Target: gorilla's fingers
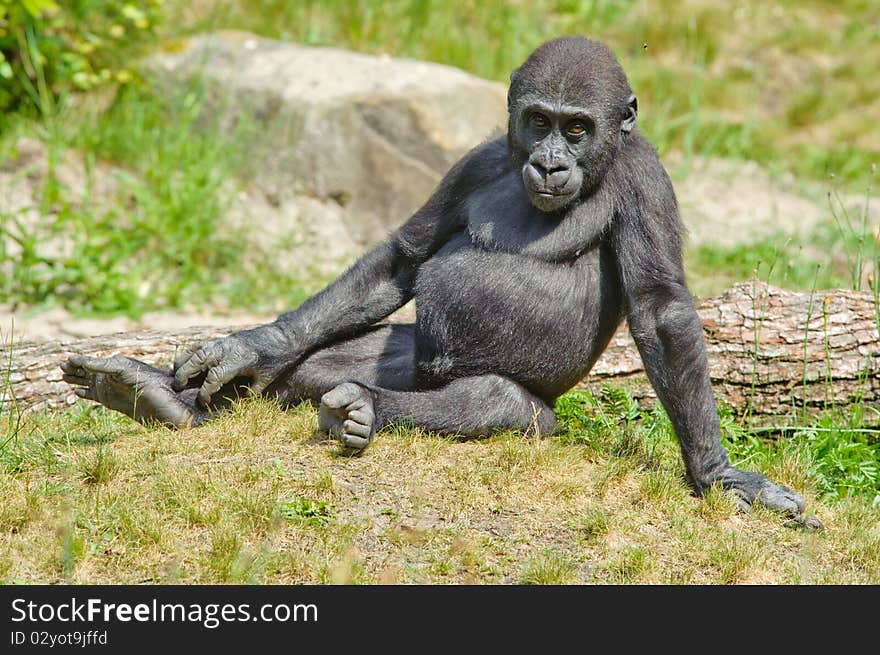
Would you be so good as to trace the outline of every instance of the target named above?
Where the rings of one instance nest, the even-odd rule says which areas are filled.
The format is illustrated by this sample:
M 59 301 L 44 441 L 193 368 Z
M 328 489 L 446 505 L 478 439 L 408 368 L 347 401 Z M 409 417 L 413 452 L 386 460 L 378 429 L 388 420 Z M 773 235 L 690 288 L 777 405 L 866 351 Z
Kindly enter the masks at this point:
M 816 516 L 804 514 L 802 514 L 792 518 L 785 523 L 786 526 L 805 529 L 812 531 L 820 531 L 824 530 L 824 526 L 820 520 Z
M 822 523 L 815 517 L 804 513 L 806 502 L 802 496 L 788 487 L 768 480 L 761 474 L 739 470 L 731 467 L 725 475 L 727 487 L 726 491 L 733 497 L 739 510 L 743 512 L 749 512 L 753 506 L 761 506 L 787 515 L 790 519 L 787 524 L 811 530 L 819 530 L 823 529 Z
M 75 394 L 79 397 L 90 400 L 97 400 L 90 388 L 75 388 Z
M 107 358 L 99 358 L 83 356 L 78 358 L 82 363 L 78 365 L 88 372 L 112 374 L 119 373 L 121 370 L 119 356 L 114 356 Z
M 199 404 L 204 407 L 208 407 L 212 397 L 216 393 L 221 389 L 223 385 L 229 382 L 238 375 L 241 369 L 237 362 L 224 361 L 220 363 L 215 363 L 208 371 L 204 382 L 199 390 L 198 399 Z
M 71 374 L 78 374 L 82 371 L 82 367 L 78 365 L 73 363 L 69 360 L 61 363 L 60 367 L 64 373 Z
M 85 386 L 89 386 L 91 382 L 90 378 L 82 376 L 71 374 L 64 374 L 61 379 L 71 385 Z
M 196 341 L 195 343 L 191 343 L 178 350 L 174 355 L 174 369 L 175 371 L 185 364 L 193 355 L 196 351 L 205 349 L 210 347 L 212 339 L 209 339 L 205 341 Z
M 217 354 L 218 347 L 213 343 L 206 343 L 194 351 L 189 358 L 175 371 L 174 375 L 173 390 L 180 391 L 184 389 L 189 379 L 215 366 L 219 363 L 219 358 Z
M 762 505 L 766 507 L 783 513 L 793 517 L 801 515 L 805 507 L 805 502 L 802 496 L 784 485 L 780 485 L 767 481 L 755 498 L 754 503 Z
M 175 372 L 187 361 L 191 358 L 195 351 L 203 347 L 206 342 L 199 342 L 188 345 L 175 353 L 173 368 Z
M 357 437 L 359 436 L 353 436 L 343 432 L 340 436 L 340 440 L 344 445 L 354 449 L 363 450 L 370 444 L 371 440 L 367 438 Z
M 72 367 L 70 368 L 77 367 L 82 368 L 84 364 L 85 356 L 77 354 L 69 355 L 68 361 L 62 364 L 62 369 L 66 371 L 65 366 Z
M 87 386 L 90 382 L 91 378 L 84 368 L 69 361 L 66 361 L 62 363 L 60 367 L 63 373 L 62 379 L 69 384 L 74 384 L 83 386 Z

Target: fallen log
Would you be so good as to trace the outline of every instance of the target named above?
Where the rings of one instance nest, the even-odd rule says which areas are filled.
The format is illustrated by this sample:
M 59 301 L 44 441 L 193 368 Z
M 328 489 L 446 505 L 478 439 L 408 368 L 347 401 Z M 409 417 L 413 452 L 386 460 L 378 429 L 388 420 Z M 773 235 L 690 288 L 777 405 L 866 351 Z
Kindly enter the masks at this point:
M 803 411 L 811 413 L 834 408 L 849 410 L 857 405 L 880 408 L 880 311 L 876 297 L 867 292 L 837 290 L 806 292 L 786 291 L 757 282 L 739 284 L 719 296 L 697 301 L 698 310 L 703 322 L 715 397 L 753 418 L 777 417 Z M 61 378 L 59 365 L 73 352 L 99 356 L 121 353 L 160 366 L 170 366 L 176 349 L 192 342 L 226 334 L 239 328 L 195 327 L 172 334 L 149 331 L 122 333 L 51 343 L 5 343 L 0 350 L 0 410 L 9 411 L 13 406 L 23 410 L 67 407 L 78 400 Z M 626 386 L 639 401 L 649 401 L 655 396 L 645 377 L 639 354 L 624 324 L 583 385 L 592 386 L 606 382 Z M 396 320 L 411 320 L 412 314 Z
M 711 377 L 716 398 L 737 409 L 739 414 L 757 418 L 816 413 L 832 409 L 847 411 L 859 406 L 880 409 L 880 305 L 876 296 L 869 292 L 834 290 L 803 292 L 787 291 L 758 282 L 740 283 L 717 297 L 698 300 L 697 305 L 704 328 Z M 620 329 L 585 383 L 592 384 L 592 379 L 612 381 L 626 385 L 632 379 L 631 389 L 635 398 L 648 399 L 655 397 L 644 375 L 644 369 L 628 330 Z M 874 413 L 873 423 L 880 423 L 880 414 Z

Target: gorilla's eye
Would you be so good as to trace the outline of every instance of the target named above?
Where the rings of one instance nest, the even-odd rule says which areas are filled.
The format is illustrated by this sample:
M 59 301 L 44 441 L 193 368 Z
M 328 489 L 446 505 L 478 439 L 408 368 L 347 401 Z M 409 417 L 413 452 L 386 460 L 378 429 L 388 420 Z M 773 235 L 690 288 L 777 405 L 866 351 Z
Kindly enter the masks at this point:
M 545 129 L 549 127 L 550 123 L 548 118 L 542 114 L 539 113 L 535 113 L 530 116 L 529 120 L 531 125 L 535 128 L 540 129 Z
M 586 127 L 583 123 L 575 122 L 568 125 L 566 129 L 566 132 L 569 136 L 577 138 L 582 137 L 587 131 Z

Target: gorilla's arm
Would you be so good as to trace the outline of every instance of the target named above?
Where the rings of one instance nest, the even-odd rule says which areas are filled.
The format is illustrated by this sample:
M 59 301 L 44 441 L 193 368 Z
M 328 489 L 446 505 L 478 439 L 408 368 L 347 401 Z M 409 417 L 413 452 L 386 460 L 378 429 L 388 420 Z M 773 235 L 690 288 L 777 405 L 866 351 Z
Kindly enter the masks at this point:
M 259 394 L 285 369 L 295 364 L 311 351 L 339 338 L 348 336 L 384 318 L 413 298 L 412 289 L 418 267 L 440 248 L 450 236 L 464 227 L 460 202 L 473 190 L 485 184 L 502 172 L 509 159 L 503 138 L 480 145 L 470 152 L 449 171 L 425 205 L 386 240 L 364 255 L 335 281 L 295 310 L 283 314 L 273 323 L 188 347 L 175 361 L 175 389 L 183 389 L 192 378 L 207 372 L 198 397 L 200 404 L 207 406 L 212 396 L 225 384 L 238 377 L 250 378 L 252 391 Z
M 719 420 L 710 381 L 701 323 L 685 281 L 681 263 L 678 218 L 673 196 L 664 199 L 658 195 L 653 206 L 647 204 L 645 198 L 639 198 L 617 217 L 612 234 L 630 330 L 642 357 L 646 372 L 672 423 L 680 444 L 690 480 L 699 494 L 711 484 L 715 474 L 728 465 L 728 458 L 720 442 Z
M 672 423 L 680 444 L 689 480 L 700 496 L 715 482 L 735 493 L 744 508 L 755 502 L 798 516 L 804 508 L 804 500 L 789 488 L 772 483 L 762 475 L 733 468 L 720 441 L 719 419 L 711 384 L 702 326 L 691 295 L 686 286 L 681 259 L 681 227 L 671 183 L 651 147 L 638 142 L 628 144 L 621 159 L 630 166 L 626 180 L 617 180 L 623 195 L 612 231 L 612 240 L 617 259 L 630 330 L 642 357 L 646 372 Z

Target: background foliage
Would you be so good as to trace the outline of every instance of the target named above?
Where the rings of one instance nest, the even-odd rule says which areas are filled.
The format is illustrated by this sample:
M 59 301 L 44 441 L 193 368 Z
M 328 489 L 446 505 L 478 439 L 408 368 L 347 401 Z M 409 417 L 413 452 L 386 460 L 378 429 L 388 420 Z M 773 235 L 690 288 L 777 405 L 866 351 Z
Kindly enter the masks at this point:
M 117 2 L 113 0 L 72 0 L 61 2 L 53 0 L 1 0 L 0 5 L 0 110 L 37 111 L 43 115 L 51 110 L 57 98 L 72 91 L 86 91 L 108 83 L 127 84 L 135 78 L 120 51 L 131 53 L 133 49 L 155 38 L 155 26 L 164 19 L 163 0 L 145 0 L 138 2 Z
M 228 179 L 242 172 L 241 153 L 251 152 L 254 129 L 227 133 L 205 118 L 199 89 L 159 96 L 138 81 L 137 57 L 152 50 L 177 48 L 192 34 L 208 30 L 246 29 L 268 37 L 439 61 L 503 82 L 536 45 L 559 34 L 580 33 L 607 41 L 616 51 L 640 97 L 640 127 L 664 157 L 675 153 L 681 163 L 673 173 L 684 174 L 696 156 L 755 160 L 775 175 L 794 173 L 803 182 L 826 184 L 842 194 L 870 194 L 880 156 L 880 79 L 872 65 L 880 59 L 880 8 L 864 0 L 765 3 L 749 0 L 732 9 L 706 0 L 510 0 L 504 3 L 346 0 L 199 0 L 192 2 L 84 0 L 0 0 L 0 163 L 17 158 L 20 138 L 34 135 L 47 145 L 49 173 L 39 211 L 56 210 L 52 234 L 72 234 L 73 253 L 45 255 L 36 246 L 52 236 L 38 231 L 18 214 L 0 213 L 0 231 L 20 246 L 13 253 L 0 250 L 0 300 L 20 305 L 60 304 L 78 312 L 133 315 L 200 302 L 226 302 L 268 312 L 292 304 L 324 281 L 281 276 L 268 262 L 244 262 L 234 234 L 221 234 L 215 227 L 231 199 Z M 699 247 L 687 252 L 689 277 L 695 292 L 708 295 L 753 274 L 790 288 L 861 286 L 866 281 L 852 276 L 852 261 L 872 261 L 879 249 L 855 214 L 833 222 L 830 210 L 828 226 L 798 243 L 785 238 L 732 248 Z M 80 199 L 55 175 L 57 163 L 72 149 L 81 154 L 92 178 L 100 161 L 124 167 L 115 208 Z

